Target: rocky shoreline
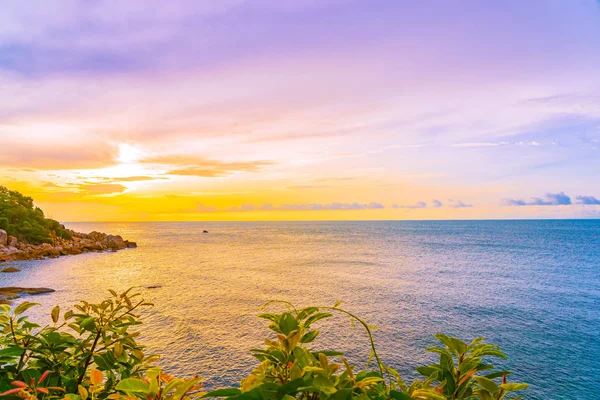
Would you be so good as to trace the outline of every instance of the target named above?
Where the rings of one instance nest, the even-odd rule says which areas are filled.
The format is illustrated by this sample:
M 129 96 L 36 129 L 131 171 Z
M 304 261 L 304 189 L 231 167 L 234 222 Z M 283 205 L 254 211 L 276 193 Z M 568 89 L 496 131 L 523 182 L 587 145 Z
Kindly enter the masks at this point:
M 127 248 L 133 248 L 138 247 L 136 243 L 124 239 L 119 235 L 112 235 L 94 231 L 88 234 L 77 232 L 70 230 L 72 237 L 71 239 L 64 239 L 51 234 L 52 243 L 45 243 L 34 245 L 23 241 L 19 241 L 15 236 L 10 236 L 4 230 L 0 229 L 0 263 L 21 260 L 35 260 L 47 258 L 56 258 L 63 255 L 76 255 L 87 252 L 115 251 Z

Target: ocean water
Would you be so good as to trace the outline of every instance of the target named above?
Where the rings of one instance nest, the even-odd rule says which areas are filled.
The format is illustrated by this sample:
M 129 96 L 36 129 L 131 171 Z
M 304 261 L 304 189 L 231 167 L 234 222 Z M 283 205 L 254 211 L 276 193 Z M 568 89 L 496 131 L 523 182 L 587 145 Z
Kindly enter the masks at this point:
M 510 359 L 501 364 L 514 370 L 511 380 L 529 382 L 526 399 L 600 399 L 600 220 L 572 220 L 564 221 L 322 222 L 256 223 L 80 223 L 67 225 L 79 231 L 97 230 L 120 234 L 127 239 L 137 241 L 140 247 L 113 253 L 94 253 L 48 260 L 13 263 L 23 271 L 15 274 L 0 274 L 0 286 L 48 286 L 57 292 L 35 298 L 44 305 L 32 312 L 35 319 L 46 321 L 49 309 L 59 303 L 63 308 L 81 299 L 101 299 L 109 288 L 120 290 L 136 285 L 155 306 L 143 312 L 142 341 L 163 357 L 160 363 L 171 372 L 183 375 L 202 374 L 210 388 L 237 384 L 241 376 L 249 372 L 255 363 L 247 350 L 261 345 L 267 324 L 256 317 L 265 302 L 272 299 L 288 300 L 299 306 L 332 304 L 340 298 L 345 309 L 355 312 L 379 328 L 374 337 L 383 361 L 399 369 L 406 381 L 416 377 L 414 367 L 436 359 L 423 351 L 435 342 L 433 334 L 441 331 L 467 340 L 480 335 L 501 346 Z M 352 363 L 363 366 L 368 357 L 368 342 L 363 330 L 353 329 L 346 317 L 340 316 L 324 322 L 319 346 L 344 350 Z

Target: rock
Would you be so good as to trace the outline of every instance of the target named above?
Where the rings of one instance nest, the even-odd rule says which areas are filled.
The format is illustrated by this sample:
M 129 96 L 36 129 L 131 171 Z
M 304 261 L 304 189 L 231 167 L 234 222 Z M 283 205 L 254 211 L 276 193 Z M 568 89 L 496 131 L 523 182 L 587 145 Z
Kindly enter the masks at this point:
M 148 289 L 153 289 L 162 288 L 162 285 L 158 284 L 154 285 L 149 285 L 144 288 Z
M 10 273 L 19 272 L 20 270 L 19 268 L 13 267 L 7 267 L 3 269 L 0 272 L 6 273 Z
M 127 247 L 127 246 L 123 239 L 120 235 L 108 235 L 107 238 L 107 247 L 110 249 L 123 249 Z
M 203 233 L 210 233 L 206 230 L 203 230 Z
M 10 304 L 10 301 L 16 299 L 20 298 L 21 295 L 34 295 L 55 292 L 55 290 L 48 288 L 33 288 L 11 287 L 0 287 L 0 304 Z
M 19 244 L 17 238 L 14 236 L 8 236 L 8 238 L 7 242 L 8 246 L 14 247 L 18 247 Z
M 0 245 L 5 246 L 7 245 L 8 241 L 8 235 L 6 231 L 2 229 L 0 229 Z
M 87 233 L 87 238 L 95 242 L 100 242 L 106 238 L 108 236 L 104 233 L 98 232 L 96 231 L 94 231 L 88 234 Z
M 127 248 L 137 248 L 137 243 L 124 240 L 120 235 L 108 235 L 105 233 L 94 231 L 87 234 L 73 231 L 69 231 L 72 235 L 72 239 L 67 239 L 58 237 L 53 233 L 51 233 L 52 243 L 44 243 L 37 245 L 30 244 L 26 241 L 21 241 L 16 237 L 7 235 L 4 230 L 0 230 L 0 263 L 18 260 L 26 260 L 43 259 L 47 257 L 54 258 L 64 255 L 77 255 L 86 252 L 102 252 L 106 250 L 116 251 Z
M 47 255 L 52 258 L 56 258 L 60 256 L 60 248 L 56 247 L 53 247 L 47 251 Z

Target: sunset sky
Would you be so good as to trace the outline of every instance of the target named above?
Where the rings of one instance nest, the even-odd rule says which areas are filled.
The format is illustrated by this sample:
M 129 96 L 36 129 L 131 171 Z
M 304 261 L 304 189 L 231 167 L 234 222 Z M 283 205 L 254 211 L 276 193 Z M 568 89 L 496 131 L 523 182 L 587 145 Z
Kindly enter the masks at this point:
M 358 0 L 60 1 L 2 1 L 0 17 L 0 184 L 32 196 L 48 215 L 60 221 L 374 219 L 581 218 L 600 217 L 600 2 L 595 0 L 461 1 Z

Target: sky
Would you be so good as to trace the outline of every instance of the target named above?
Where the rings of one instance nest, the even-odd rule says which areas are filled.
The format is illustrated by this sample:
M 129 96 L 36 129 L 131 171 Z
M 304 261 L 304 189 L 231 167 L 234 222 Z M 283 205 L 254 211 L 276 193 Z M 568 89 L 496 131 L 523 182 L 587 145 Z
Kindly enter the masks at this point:
M 507 0 L 503 1 L 449 0 L 218 0 L 130 0 L 121 2 L 90 0 L 35 1 L 3 0 L 0 21 L 0 184 L 27 194 L 51 217 L 63 221 L 484 219 L 509 218 L 600 218 L 600 2 L 596 0 Z

